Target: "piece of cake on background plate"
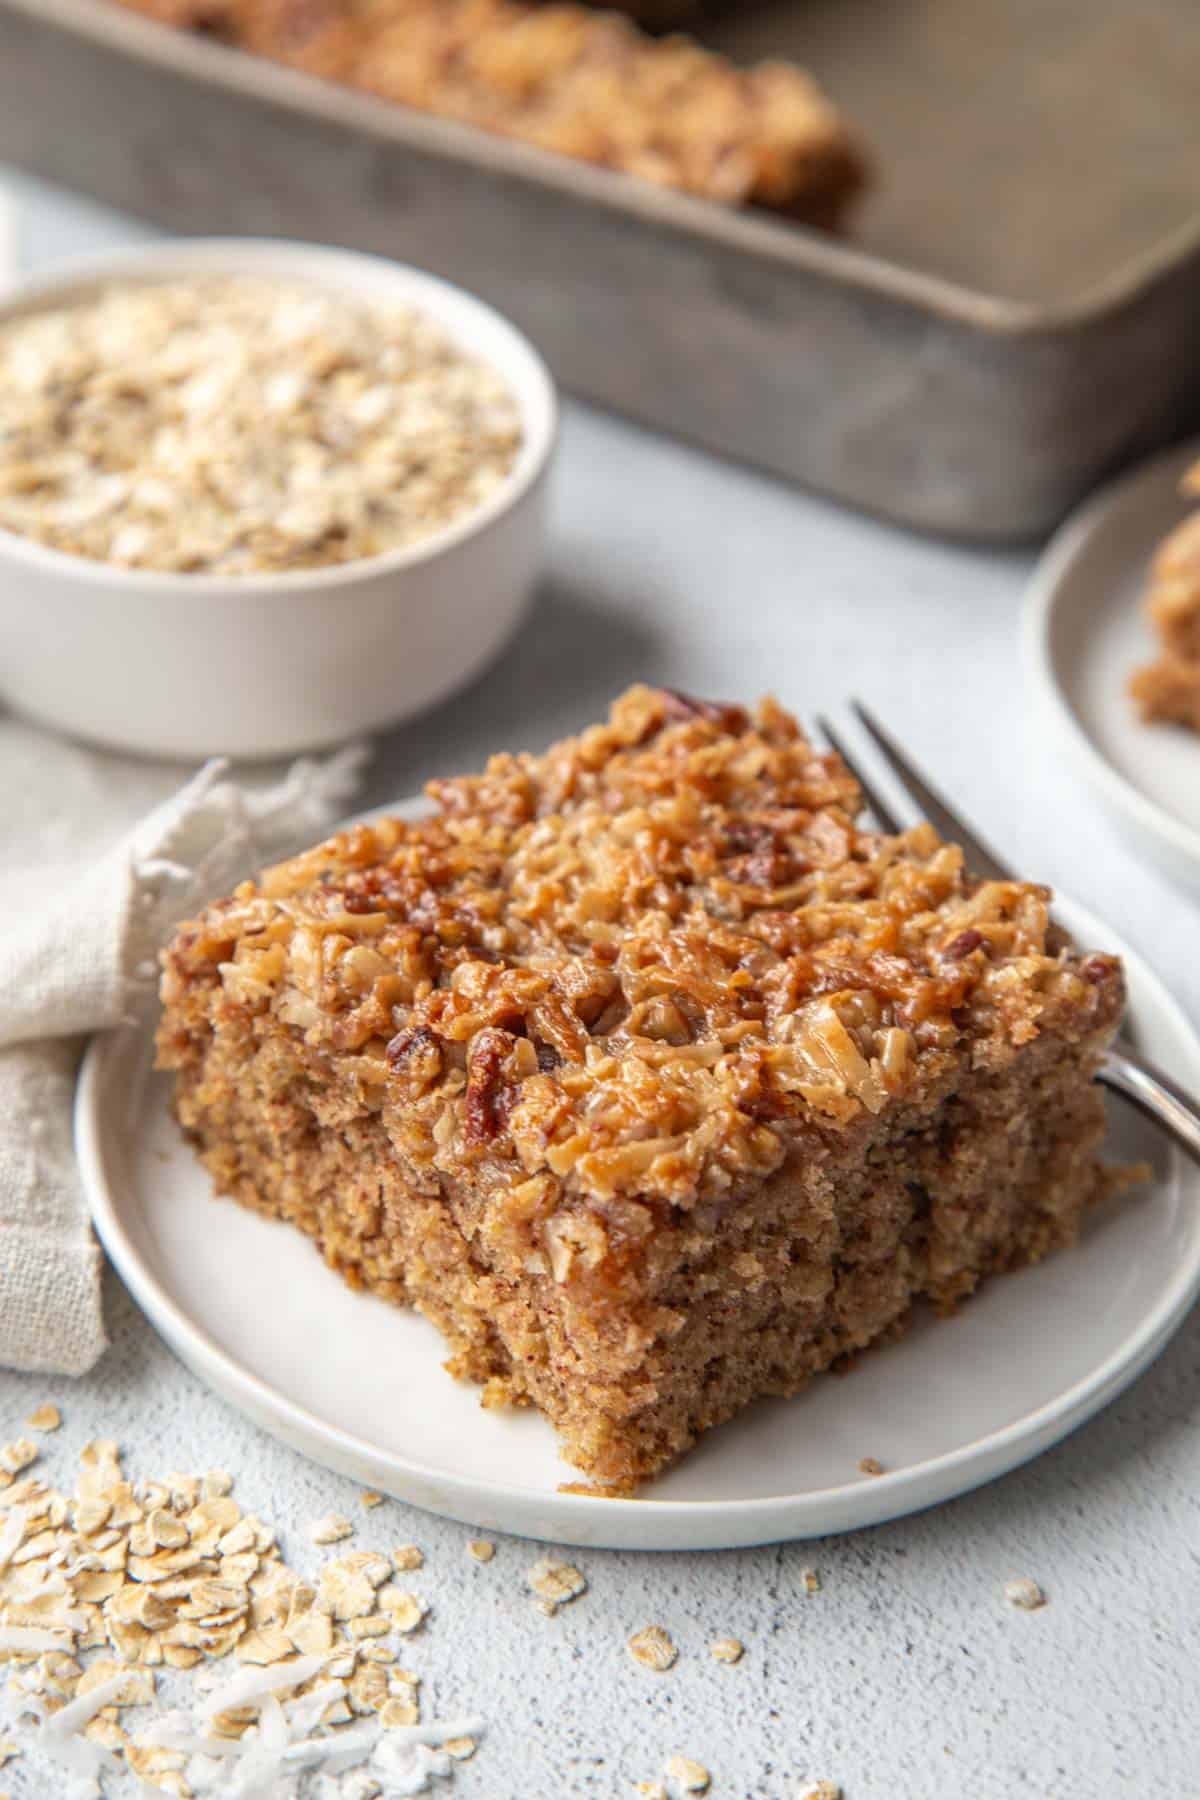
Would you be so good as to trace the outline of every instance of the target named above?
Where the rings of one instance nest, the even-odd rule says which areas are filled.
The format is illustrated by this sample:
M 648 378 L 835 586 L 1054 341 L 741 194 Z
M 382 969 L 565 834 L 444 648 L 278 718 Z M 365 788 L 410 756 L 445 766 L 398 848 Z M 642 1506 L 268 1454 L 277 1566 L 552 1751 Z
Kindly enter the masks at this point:
M 431 816 L 360 824 L 239 889 L 180 930 L 164 956 L 159 1064 L 175 1072 L 177 1114 L 222 1193 L 305 1230 L 348 1282 L 417 1308 L 446 1334 L 454 1374 L 482 1382 L 487 1404 L 534 1403 L 558 1429 L 565 1454 L 597 1487 L 629 1492 L 757 1396 L 794 1394 L 814 1375 L 900 1330 L 918 1299 L 949 1310 L 986 1276 L 1072 1243 L 1088 1206 L 1114 1182 L 1096 1157 L 1106 1118 L 1092 1075 L 1122 1013 L 1122 972 L 1114 957 L 1076 952 L 1049 921 L 1047 890 L 1025 882 L 976 881 L 930 827 L 884 836 L 860 823 L 861 793 L 837 757 L 817 751 L 773 701 L 750 712 L 641 686 L 616 701 L 608 721 L 539 755 L 495 756 L 482 774 L 430 784 Z
M 1144 604 L 1145 613 L 1158 638 L 1158 654 L 1153 662 L 1136 670 L 1130 680 L 1130 691 L 1144 721 L 1179 724 L 1200 733 L 1200 511 L 1194 511 L 1164 539 L 1153 559 Z M 1200 462 L 1190 468 L 1182 484 L 1183 493 L 1200 497 Z

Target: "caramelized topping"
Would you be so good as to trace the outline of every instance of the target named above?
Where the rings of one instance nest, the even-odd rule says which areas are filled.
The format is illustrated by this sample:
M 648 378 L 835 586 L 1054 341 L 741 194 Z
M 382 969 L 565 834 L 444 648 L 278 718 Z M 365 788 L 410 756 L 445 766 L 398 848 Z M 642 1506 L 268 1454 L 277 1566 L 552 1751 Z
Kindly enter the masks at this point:
M 647 1231 L 646 1202 L 684 1207 L 726 1195 L 774 1170 L 797 1142 L 817 1143 L 916 1091 L 954 1056 L 1031 1041 L 1048 1019 L 1075 1038 L 1111 1022 L 1120 1003 L 1119 965 L 1107 957 L 1078 960 L 1049 932 L 1046 889 L 1017 881 L 976 882 L 930 827 L 883 837 L 858 823 L 861 795 L 839 759 L 810 747 L 793 719 L 768 700 L 751 715 L 641 686 L 618 700 L 608 721 L 539 755 L 495 756 L 481 774 L 431 784 L 432 817 L 360 825 L 250 883 L 181 934 L 166 959 L 165 996 L 199 973 L 248 1021 L 269 1009 L 321 1055 L 340 1056 L 414 1171 L 464 1181 L 494 1198 L 500 1214 L 556 1224 L 545 1240 L 556 1279 L 577 1279 Z

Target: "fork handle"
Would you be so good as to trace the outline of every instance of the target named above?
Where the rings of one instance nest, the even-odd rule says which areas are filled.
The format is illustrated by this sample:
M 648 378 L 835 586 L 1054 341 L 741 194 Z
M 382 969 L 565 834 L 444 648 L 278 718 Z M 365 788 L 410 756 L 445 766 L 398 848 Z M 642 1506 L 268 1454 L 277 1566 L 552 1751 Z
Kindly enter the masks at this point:
M 1200 1106 L 1162 1071 L 1143 1057 L 1123 1046 L 1109 1049 L 1098 1072 L 1098 1079 L 1104 1085 L 1121 1094 L 1168 1133 L 1193 1160 L 1200 1164 Z

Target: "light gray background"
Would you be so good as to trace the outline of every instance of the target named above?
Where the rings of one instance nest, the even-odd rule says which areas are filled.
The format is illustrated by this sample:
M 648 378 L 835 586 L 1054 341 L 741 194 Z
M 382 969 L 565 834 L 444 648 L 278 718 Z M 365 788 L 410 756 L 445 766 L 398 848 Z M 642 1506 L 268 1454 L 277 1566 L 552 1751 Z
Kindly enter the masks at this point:
M 452 1789 L 470 1800 L 535 1800 L 628 1795 L 678 1751 L 711 1767 L 715 1800 L 788 1800 L 818 1775 L 839 1781 L 848 1800 L 1099 1800 L 1108 1795 L 1200 1797 L 1197 1654 L 1200 1644 L 1200 1323 L 1192 1319 L 1149 1374 L 1101 1417 L 1031 1467 L 933 1513 L 839 1540 L 709 1556 L 578 1554 L 591 1590 L 551 1622 L 533 1612 L 520 1580 L 537 1551 L 508 1539 L 487 1569 L 465 1557 L 468 1530 L 387 1502 L 359 1530 L 360 1543 L 419 1542 L 429 1561 L 419 1584 L 435 1614 L 406 1660 L 425 1675 L 428 1710 L 476 1709 L 490 1721 L 486 1744 Z M 468 693 L 381 743 L 364 804 L 409 794 L 428 776 L 474 764 L 496 747 L 538 746 L 592 718 L 631 679 L 659 679 L 702 694 L 747 698 L 769 688 L 805 716 L 858 692 L 875 705 L 1004 854 L 1075 895 L 1140 947 L 1195 1019 L 1200 1018 L 1196 907 L 1136 862 L 1093 809 L 1029 714 L 1018 658 L 1018 616 L 1032 554 L 945 547 L 881 526 L 579 407 L 567 407 L 547 575 L 528 625 L 500 663 Z M 303 1523 L 333 1508 L 357 1515 L 356 1491 L 251 1428 L 176 1363 L 113 1280 L 108 1297 L 113 1347 L 91 1378 L 74 1383 L 0 1375 L 0 1437 L 11 1436 L 34 1403 L 56 1397 L 67 1419 L 48 1456 L 51 1473 L 68 1484 L 79 1444 L 97 1433 L 120 1439 L 135 1474 L 223 1465 L 236 1475 L 241 1502 L 276 1521 L 303 1564 Z M 69 861 L 95 846 L 86 802 L 101 789 L 137 815 L 184 772 L 85 752 L 0 719 L 0 849 L 13 855 L 34 829 Z M 21 207 L 25 266 L 141 236 L 138 227 L 15 176 Z M 670 1628 L 683 1652 L 675 1670 L 658 1678 L 635 1668 L 622 1648 L 628 1633 L 652 1621 Z M 1035 1615 L 1006 1608 L 1000 1589 L 1012 1574 L 1034 1575 L 1051 1598 Z M 749 1646 L 737 1668 L 710 1662 L 708 1640 L 733 1633 Z M 15 1796 L 52 1794 L 11 1765 L 0 1778 Z M 823 1590 L 807 1598 L 801 1575 L 812 1564 Z

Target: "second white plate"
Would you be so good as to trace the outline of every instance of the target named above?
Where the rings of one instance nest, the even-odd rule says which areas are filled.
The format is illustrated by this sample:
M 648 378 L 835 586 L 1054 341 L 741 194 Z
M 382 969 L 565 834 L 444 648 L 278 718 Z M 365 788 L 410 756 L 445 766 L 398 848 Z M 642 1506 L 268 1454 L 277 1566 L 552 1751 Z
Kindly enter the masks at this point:
M 1026 663 L 1047 722 L 1101 802 L 1143 852 L 1176 880 L 1200 890 L 1200 738 L 1178 727 L 1141 723 L 1126 690 L 1131 671 L 1154 656 L 1154 643 L 1140 606 L 1151 558 L 1162 539 L 1191 510 L 1178 491 L 1182 474 L 1200 457 L 1200 443 L 1193 442 L 1158 457 L 1103 489 L 1058 531 L 1037 567 L 1028 596 L 1025 620 Z
M 444 1373 L 445 1345 L 422 1318 L 346 1288 L 299 1233 L 212 1197 L 210 1184 L 167 1113 L 168 1084 L 149 1072 L 149 1030 L 143 1027 L 96 1041 L 85 1063 L 77 1101 L 77 1147 L 95 1224 L 122 1277 L 159 1331 L 201 1378 L 277 1437 L 365 1485 L 480 1527 L 576 1545 L 652 1549 L 718 1548 L 837 1533 L 921 1509 L 993 1478 L 1053 1444 L 1121 1391 L 1156 1355 L 1200 1292 L 1200 1172 L 1127 1109 L 1113 1104 L 1112 1155 L 1154 1160 L 1154 1181 L 1092 1215 L 1080 1246 L 1022 1274 L 997 1279 L 948 1322 L 920 1316 L 903 1342 L 865 1358 L 851 1376 L 821 1379 L 795 1400 L 763 1402 L 705 1438 L 684 1462 L 631 1502 L 559 1493 L 558 1484 L 579 1477 L 558 1459 L 552 1429 L 537 1414 L 484 1412 L 476 1391 Z M 1125 956 L 1135 1024 L 1146 1053 L 1200 1089 L 1200 1045 L 1180 1011 L 1142 961 L 1083 911 L 1063 903 L 1059 913 L 1079 940 Z M 862 1457 L 876 1457 L 888 1472 L 872 1479 L 857 1472 Z

